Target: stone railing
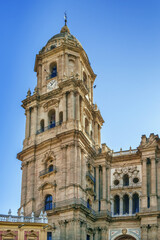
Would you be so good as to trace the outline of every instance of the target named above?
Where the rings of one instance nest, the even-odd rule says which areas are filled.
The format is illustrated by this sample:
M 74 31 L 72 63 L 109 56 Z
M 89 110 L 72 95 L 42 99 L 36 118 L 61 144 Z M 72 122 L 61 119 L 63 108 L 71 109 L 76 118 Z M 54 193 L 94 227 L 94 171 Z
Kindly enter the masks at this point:
M 48 168 L 41 171 L 40 170 L 39 176 L 43 176 L 49 173 L 56 172 L 57 172 L 57 170 L 56 166 L 53 166 L 53 169 Z
M 129 150 L 122 151 L 121 149 L 119 152 L 112 152 L 112 156 L 114 157 L 126 155 L 136 154 L 137 153 L 137 149 L 131 149 Z
M 120 189 L 125 188 L 123 189 L 130 188 L 135 188 L 143 186 L 142 185 L 142 183 L 140 182 L 136 183 L 129 184 L 128 186 L 123 186 L 123 184 L 120 184 L 116 186 L 114 185 L 110 186 L 111 191 L 112 190 L 116 189 Z
M 54 202 L 52 206 L 53 206 L 53 210 L 57 210 L 55 209 L 65 207 L 72 206 L 72 207 L 76 206 L 77 207 L 78 205 L 83 207 L 96 217 L 104 216 L 106 215 L 111 216 L 111 212 L 107 210 L 105 211 L 95 211 L 92 207 L 88 205 L 86 201 L 81 198 L 74 198 L 70 199 L 57 202 Z
M 7 222 L 19 222 L 34 223 L 48 223 L 48 221 L 46 211 L 43 215 L 42 211 L 39 217 L 35 217 L 33 212 L 29 218 L 27 215 L 27 217 L 22 214 L 20 215 L 22 216 L 17 216 L 11 215 L 11 211 L 9 211 L 8 215 L 6 215 L 0 214 L 0 221 Z
M 88 179 L 94 183 L 95 183 L 95 179 L 93 175 L 88 171 L 86 174 L 86 176 Z

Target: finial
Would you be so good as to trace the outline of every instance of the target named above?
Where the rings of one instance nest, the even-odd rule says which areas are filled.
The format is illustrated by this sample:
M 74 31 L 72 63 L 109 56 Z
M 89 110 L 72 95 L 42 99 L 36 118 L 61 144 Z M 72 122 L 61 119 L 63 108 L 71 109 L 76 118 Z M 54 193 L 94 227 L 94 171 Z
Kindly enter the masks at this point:
M 28 89 L 27 94 L 26 98 L 27 97 L 30 97 L 31 96 L 31 92 L 30 89 Z
M 67 26 L 67 14 L 65 10 L 64 16 L 65 22 L 65 26 Z

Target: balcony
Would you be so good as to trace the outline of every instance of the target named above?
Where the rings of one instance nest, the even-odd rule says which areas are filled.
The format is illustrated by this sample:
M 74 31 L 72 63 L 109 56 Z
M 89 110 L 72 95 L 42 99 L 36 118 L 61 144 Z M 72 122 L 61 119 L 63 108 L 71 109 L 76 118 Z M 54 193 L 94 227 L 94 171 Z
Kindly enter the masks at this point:
M 54 211 L 58 212 L 59 211 L 64 210 L 64 208 L 69 209 L 69 207 L 74 208 L 80 208 L 88 212 L 86 213 L 91 214 L 95 217 L 99 217 L 97 218 L 104 217 L 111 217 L 111 212 L 109 210 L 95 211 L 84 199 L 80 198 L 73 198 L 65 200 L 62 201 L 52 202 L 52 210 L 47 210 L 46 212 L 49 213 L 52 211 L 54 212 Z M 38 216 L 39 216 L 39 214 L 46 211 L 45 210 L 43 206 L 41 209 L 37 210 L 34 214 Z
M 142 185 L 142 183 L 140 182 L 136 183 L 129 184 L 128 186 L 123 186 L 123 184 L 113 185 L 109 188 L 112 190 L 124 189 L 135 188 L 140 188 Z
M 90 139 L 93 143 L 94 145 L 95 143 L 95 142 L 93 138 L 88 132 L 86 129 L 85 132 Z
M 95 183 L 95 179 L 93 175 L 88 171 L 86 174 L 86 178 L 92 183 L 94 184 Z
M 36 133 L 37 135 L 48 130 L 56 127 L 61 125 L 62 123 L 62 121 L 57 121 L 59 122 L 54 122 L 51 124 L 50 124 L 47 126 L 36 131 L 38 132 Z
M 52 172 L 56 173 L 57 171 L 56 166 L 53 166 L 52 170 L 51 168 L 48 168 L 41 171 L 39 175 L 40 177 L 46 175 L 47 174 L 51 174 Z

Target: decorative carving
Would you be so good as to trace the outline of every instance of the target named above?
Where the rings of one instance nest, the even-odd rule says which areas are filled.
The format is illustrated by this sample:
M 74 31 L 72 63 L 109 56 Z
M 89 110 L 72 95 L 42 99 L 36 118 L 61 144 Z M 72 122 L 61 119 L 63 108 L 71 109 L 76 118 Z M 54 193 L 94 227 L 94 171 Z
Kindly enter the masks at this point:
M 49 100 L 47 103 L 46 102 L 43 106 L 45 112 L 49 110 L 47 109 L 52 106 L 53 107 L 58 107 L 59 99 L 51 99 L 53 100 Z
M 31 96 L 31 92 L 30 89 L 28 89 L 27 94 L 26 98 L 27 96 L 27 98 Z
M 123 235 L 127 234 L 127 229 L 122 229 L 122 234 L 125 234 Z
M 50 159 L 55 160 L 56 158 L 53 151 L 48 151 L 50 152 L 46 152 L 44 155 L 43 160 L 42 158 L 42 163 L 44 163 L 48 161 Z
M 46 182 L 41 185 L 38 189 L 39 191 L 42 190 L 47 186 L 50 188 L 55 188 L 57 185 L 55 180 L 52 184 L 51 182 Z

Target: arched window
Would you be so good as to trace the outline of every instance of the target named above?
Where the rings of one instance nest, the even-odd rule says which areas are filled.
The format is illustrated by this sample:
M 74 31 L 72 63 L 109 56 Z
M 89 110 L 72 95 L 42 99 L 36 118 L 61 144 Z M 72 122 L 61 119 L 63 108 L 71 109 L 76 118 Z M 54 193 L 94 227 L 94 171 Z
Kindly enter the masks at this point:
M 53 170 L 53 165 L 50 165 L 49 168 L 49 172 L 52 172 Z
M 132 213 L 134 214 L 138 212 L 139 212 L 139 196 L 136 192 L 134 195 L 133 193 L 132 202 Z
M 119 215 L 120 211 L 120 199 L 118 195 L 117 194 L 114 198 L 114 215 Z
M 44 132 L 44 120 L 43 118 L 40 122 L 40 128 L 41 132 Z
M 47 195 L 45 199 L 45 211 L 50 210 L 52 210 L 52 195 Z
M 50 78 L 53 78 L 57 76 L 57 64 L 56 63 L 52 63 L 50 66 Z
M 56 115 L 55 117 L 55 110 L 50 110 L 48 114 L 49 126 L 51 128 L 55 127 L 56 126 L 55 119 Z
M 84 71 L 83 74 L 83 81 L 86 87 L 87 87 L 87 77 Z
M 89 133 L 89 123 L 87 118 L 85 118 L 85 130 L 88 135 Z
M 123 186 L 129 186 L 129 178 L 128 174 L 125 174 L 123 177 Z
M 59 115 L 59 124 L 61 125 L 63 121 L 63 112 L 60 112 Z
M 129 214 L 129 198 L 127 194 L 126 193 L 123 197 L 123 214 Z
M 91 202 L 89 198 L 87 201 L 87 208 L 90 209 L 91 209 Z

